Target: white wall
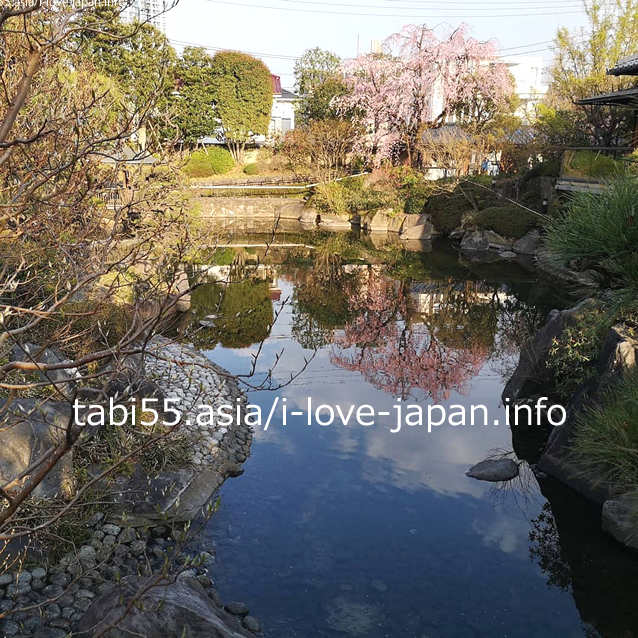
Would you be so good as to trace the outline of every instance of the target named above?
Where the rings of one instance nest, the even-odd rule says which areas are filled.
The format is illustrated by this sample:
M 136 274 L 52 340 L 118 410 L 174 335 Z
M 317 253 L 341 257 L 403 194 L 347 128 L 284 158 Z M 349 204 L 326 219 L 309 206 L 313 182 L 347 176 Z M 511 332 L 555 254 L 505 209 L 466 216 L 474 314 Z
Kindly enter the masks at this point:
M 548 85 L 544 83 L 543 75 L 544 67 L 544 61 L 542 57 L 513 57 L 502 59 L 510 72 L 514 77 L 516 87 L 516 91 L 521 101 L 521 106 L 517 115 L 523 116 L 531 112 L 536 104 L 539 102 L 548 90 Z
M 286 99 L 286 100 L 279 99 L 276 95 L 273 102 L 269 132 L 269 136 L 278 135 L 295 128 L 295 108 L 294 101 Z

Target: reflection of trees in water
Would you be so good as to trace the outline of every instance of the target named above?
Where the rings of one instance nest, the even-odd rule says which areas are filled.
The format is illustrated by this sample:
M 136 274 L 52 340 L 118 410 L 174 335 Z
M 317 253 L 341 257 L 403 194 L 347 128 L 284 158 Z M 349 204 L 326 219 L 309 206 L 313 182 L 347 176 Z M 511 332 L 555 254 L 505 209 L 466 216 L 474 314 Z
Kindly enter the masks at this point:
M 191 337 L 196 346 L 204 348 L 213 348 L 218 344 L 228 348 L 243 348 L 261 342 L 269 336 L 274 318 L 269 282 L 249 279 L 224 285 L 209 284 L 198 287 L 193 294 L 192 299 L 195 315 Z M 198 321 L 209 315 L 215 315 L 213 328 L 199 328 Z
M 418 284 L 412 286 L 412 296 L 417 303 L 418 320 L 424 321 L 436 335 L 437 339 L 449 347 L 459 349 L 471 349 L 480 347 L 487 352 L 492 350 L 499 317 L 499 289 L 494 287 L 489 287 L 481 282 L 467 281 L 462 283 L 452 282 L 446 283 Z
M 293 316 L 292 329 L 292 337 L 305 348 L 312 349 L 323 347 L 331 342 L 333 330 L 344 326 L 352 318 L 352 310 L 350 306 L 350 297 L 357 288 L 359 280 L 358 274 L 346 272 L 342 260 L 338 255 L 329 253 L 318 253 L 311 268 L 296 273 L 292 305 Z
M 563 559 L 558 529 L 552 511 L 550 502 L 545 502 L 539 515 L 531 521 L 532 527 L 529 536 L 531 544 L 529 551 L 530 559 L 538 564 L 541 569 L 547 576 L 548 585 L 557 587 L 563 591 L 567 591 L 571 585 L 571 568 L 569 563 Z
M 499 363 L 498 371 L 505 380 L 510 379 L 518 363 L 519 354 L 525 343 L 538 332 L 547 319 L 547 308 L 522 300 L 515 296 L 507 296 L 500 304 L 498 338 L 495 345 L 495 358 Z
M 485 360 L 487 352 L 481 343 L 467 344 L 463 348 L 446 346 L 427 325 L 410 320 L 414 313 L 414 308 L 407 284 L 391 280 L 374 271 L 369 271 L 367 278 L 361 281 L 359 291 L 350 297 L 350 308 L 354 315 L 343 331 L 334 337 L 334 348 L 331 354 L 332 363 L 346 369 L 362 373 L 368 382 L 392 395 L 406 399 L 416 387 L 426 392 L 436 401 L 447 398 L 452 390 L 462 393 L 467 390 L 467 383 L 478 371 Z
M 638 555 L 620 544 L 602 530 L 600 507 L 556 480 L 546 479 L 540 483 L 542 493 L 548 500 L 538 517 L 532 521 L 530 559 L 538 564 L 547 577 L 548 585 L 557 587 L 564 591 L 570 590 L 583 622 L 592 626 L 583 628 L 585 635 L 607 638 L 636 638 L 638 634 L 638 607 L 635 601 L 635 585 L 638 574 Z

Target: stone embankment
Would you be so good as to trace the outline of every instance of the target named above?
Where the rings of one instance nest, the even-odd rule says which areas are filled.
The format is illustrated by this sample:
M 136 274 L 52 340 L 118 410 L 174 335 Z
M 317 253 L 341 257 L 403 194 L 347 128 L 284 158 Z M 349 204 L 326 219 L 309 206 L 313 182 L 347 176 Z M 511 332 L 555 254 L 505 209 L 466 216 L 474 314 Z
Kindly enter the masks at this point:
M 635 367 L 638 361 L 638 341 L 619 323 L 610 329 L 602 344 L 596 365 L 595 375 L 585 379 L 566 401 L 561 401 L 567 413 L 567 421 L 562 425 L 552 428 L 545 415 L 539 422 L 530 423 L 529 427 L 551 432 L 539 462 L 535 469 L 537 475 L 551 475 L 602 506 L 602 527 L 624 544 L 638 549 L 638 525 L 636 519 L 638 493 L 630 492 L 619 495 L 616 488 L 588 469 L 582 467 L 572 453 L 576 422 L 583 410 L 596 404 L 605 391 L 612 387 L 622 376 Z M 570 309 L 562 311 L 554 310 L 543 327 L 522 349 L 518 366 L 506 386 L 502 399 L 512 405 L 534 405 L 540 397 L 551 397 L 552 389 L 547 385 L 551 375 L 548 371 L 552 347 L 567 329 L 576 325 L 596 309 L 596 301 L 589 299 Z
M 137 465 L 132 473 L 120 473 L 109 485 L 110 503 L 88 522 L 77 523 L 90 531 L 77 550 L 52 563 L 30 552 L 25 562 L 10 564 L 6 548 L 0 564 L 0 636 L 62 638 L 81 627 L 86 636 L 101 634 L 94 626 L 118 609 L 110 603 L 132 599 L 136 585 L 159 581 L 159 594 L 152 590 L 144 594 L 143 605 L 134 604 L 120 629 L 110 629 L 105 635 L 115 637 L 140 628 L 147 638 L 171 635 L 213 635 L 222 638 L 237 638 L 261 632 L 260 623 L 248 615 L 248 608 L 242 603 L 229 604 L 224 611 L 218 594 L 213 588 L 210 570 L 214 562 L 213 555 L 187 556 L 182 552 L 182 523 L 195 520 L 208 510 L 215 493 L 226 478 L 242 474 L 241 465 L 250 453 L 252 434 L 249 427 L 235 421 L 226 428 L 213 421 L 198 419 L 203 405 L 215 410 L 224 405 L 232 405 L 243 414 L 245 399 L 235 378 L 194 349 L 158 336 L 148 343 L 146 355 L 127 362 L 121 369 L 130 368 L 145 396 L 151 391 L 157 400 L 174 399 L 173 405 L 182 413 L 182 431 L 192 442 L 192 462 L 183 468 L 149 473 Z M 66 403 L 21 399 L 13 401 L 0 456 L 0 479 L 19 474 L 60 435 L 71 414 Z M 74 462 L 70 453 L 43 486 L 40 498 L 68 498 L 74 489 Z M 165 609 L 173 609 L 172 623 L 160 622 L 159 599 L 170 601 Z M 166 629 L 174 625 L 175 634 Z
M 121 618 L 120 627 L 103 634 L 111 637 L 129 635 L 134 627 L 145 627 L 145 631 L 136 634 L 151 638 L 171 636 L 216 636 L 220 638 L 239 638 L 261 633 L 261 625 L 249 613 L 248 607 L 241 603 L 228 603 L 225 608 L 211 578 L 215 558 L 210 552 L 192 556 L 181 553 L 178 533 L 168 525 L 137 529 L 107 523 L 105 514 L 96 514 L 87 523 L 89 533 L 85 544 L 53 564 L 34 565 L 19 570 L 0 573 L 0 625 L 0 635 L 6 637 L 63 638 L 70 635 L 95 636 Z M 167 600 L 166 607 L 159 605 L 162 599 Z M 123 613 L 130 604 L 130 616 Z M 164 614 L 172 610 L 170 621 Z M 117 606 L 122 613 L 112 613 Z M 184 593 L 188 592 L 188 601 L 184 601 Z M 138 596 L 141 601 L 131 605 Z M 178 600 L 184 602 L 180 610 Z

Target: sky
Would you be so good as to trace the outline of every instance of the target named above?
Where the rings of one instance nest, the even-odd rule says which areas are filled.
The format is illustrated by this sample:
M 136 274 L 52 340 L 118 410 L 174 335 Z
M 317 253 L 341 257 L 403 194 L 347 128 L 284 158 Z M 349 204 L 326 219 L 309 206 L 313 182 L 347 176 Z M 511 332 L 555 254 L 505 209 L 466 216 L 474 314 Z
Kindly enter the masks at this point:
M 179 0 L 179 4 L 166 15 L 167 34 L 177 48 L 186 43 L 221 49 L 234 49 L 256 54 L 267 64 L 273 74 L 281 75 L 283 87 L 293 88 L 294 58 L 300 56 L 308 48 L 319 47 L 333 51 L 343 58 L 355 57 L 358 52 L 369 52 L 373 40 L 383 40 L 407 24 L 424 24 L 442 30 L 457 27 L 462 21 L 473 27 L 472 34 L 479 40 L 497 39 L 502 55 L 522 57 L 527 56 L 543 56 L 549 64 L 552 56 L 549 47 L 557 29 L 562 26 L 577 29 L 587 26 L 581 0 L 328 0 L 321 2 L 306 0 Z

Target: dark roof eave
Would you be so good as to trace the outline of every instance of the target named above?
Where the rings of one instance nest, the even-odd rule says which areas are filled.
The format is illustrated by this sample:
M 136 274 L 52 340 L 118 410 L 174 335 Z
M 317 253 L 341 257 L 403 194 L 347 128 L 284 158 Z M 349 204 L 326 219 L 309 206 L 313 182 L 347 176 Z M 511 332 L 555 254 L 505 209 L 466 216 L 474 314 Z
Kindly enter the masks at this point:
M 576 105 L 620 106 L 638 109 L 638 88 L 633 88 L 609 93 L 591 97 L 576 101 Z

